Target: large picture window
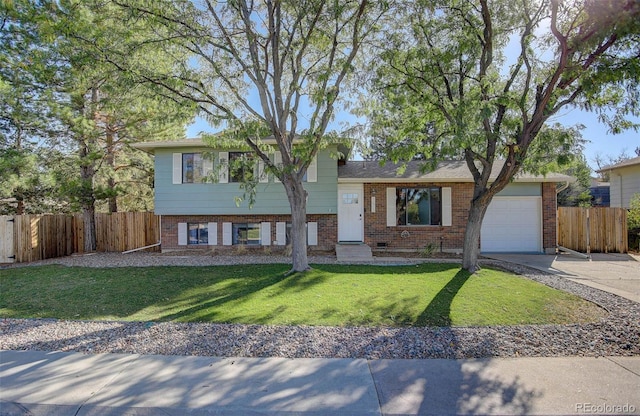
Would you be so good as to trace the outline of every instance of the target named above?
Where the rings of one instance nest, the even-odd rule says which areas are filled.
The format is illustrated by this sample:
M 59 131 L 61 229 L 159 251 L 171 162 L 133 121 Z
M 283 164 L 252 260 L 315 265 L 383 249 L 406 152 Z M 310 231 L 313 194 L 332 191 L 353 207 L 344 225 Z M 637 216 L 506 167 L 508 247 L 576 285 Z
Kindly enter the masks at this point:
M 233 223 L 232 228 L 232 245 L 260 245 L 261 242 L 260 237 L 260 223 Z
M 187 227 L 188 231 L 188 245 L 208 245 L 208 223 L 188 223 Z
M 437 187 L 429 188 L 396 188 L 396 203 L 397 225 L 442 225 L 442 207 L 441 188 Z

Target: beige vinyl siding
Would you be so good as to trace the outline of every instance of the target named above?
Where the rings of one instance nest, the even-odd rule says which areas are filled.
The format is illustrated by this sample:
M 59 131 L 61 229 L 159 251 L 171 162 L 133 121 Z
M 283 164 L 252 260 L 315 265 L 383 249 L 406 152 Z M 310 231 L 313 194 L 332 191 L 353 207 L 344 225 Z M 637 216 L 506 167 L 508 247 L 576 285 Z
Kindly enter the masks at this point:
M 616 169 L 610 172 L 610 207 L 616 207 L 629 208 L 631 199 L 635 194 L 640 193 L 640 165 L 635 165 Z

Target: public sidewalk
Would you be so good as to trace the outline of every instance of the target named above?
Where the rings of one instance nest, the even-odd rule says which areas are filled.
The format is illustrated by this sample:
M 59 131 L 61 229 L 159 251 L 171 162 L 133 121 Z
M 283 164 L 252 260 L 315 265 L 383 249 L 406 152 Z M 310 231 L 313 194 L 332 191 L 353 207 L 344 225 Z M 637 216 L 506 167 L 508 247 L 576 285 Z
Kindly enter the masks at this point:
M 270 358 L 231 358 L 64 353 L 60 352 L 0 351 L 0 415 L 324 415 L 501 414 L 640 414 L 640 357 L 604 357 L 512 358 L 457 360 L 432 359 L 428 360 L 298 359 Z

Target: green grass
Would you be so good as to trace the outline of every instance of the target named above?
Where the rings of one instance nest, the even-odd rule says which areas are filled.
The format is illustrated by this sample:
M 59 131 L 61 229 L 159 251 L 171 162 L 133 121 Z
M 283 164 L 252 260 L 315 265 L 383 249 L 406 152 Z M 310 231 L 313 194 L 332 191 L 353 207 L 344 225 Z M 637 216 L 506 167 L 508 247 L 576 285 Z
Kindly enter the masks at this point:
M 98 320 L 164 321 L 295 325 L 364 326 L 462 326 L 567 323 L 597 320 L 605 314 L 602 309 L 580 298 L 505 272 L 487 269 L 471 276 L 454 264 L 424 264 L 416 266 L 364 266 L 318 265 L 310 272 L 284 277 L 289 265 L 253 265 L 208 267 L 76 268 L 58 266 L 25 267 L 0 270 L 0 318 L 46 318 Z

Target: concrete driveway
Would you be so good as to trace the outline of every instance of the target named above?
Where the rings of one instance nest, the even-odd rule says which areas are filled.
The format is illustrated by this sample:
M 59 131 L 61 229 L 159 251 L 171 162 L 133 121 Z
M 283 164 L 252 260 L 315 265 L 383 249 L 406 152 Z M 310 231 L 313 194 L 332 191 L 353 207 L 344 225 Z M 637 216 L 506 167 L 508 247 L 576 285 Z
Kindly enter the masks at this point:
M 576 282 L 621 296 L 630 300 L 640 303 L 640 256 L 625 254 L 610 254 L 596 253 L 592 254 L 591 259 L 585 259 L 569 254 L 562 254 L 553 255 L 533 254 L 487 254 L 482 256 L 500 260 L 524 265 L 550 273 L 565 277 Z

